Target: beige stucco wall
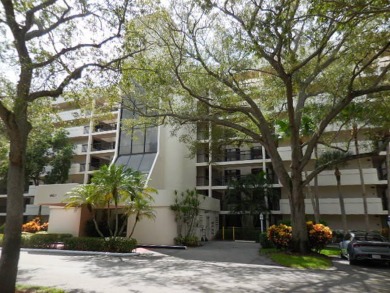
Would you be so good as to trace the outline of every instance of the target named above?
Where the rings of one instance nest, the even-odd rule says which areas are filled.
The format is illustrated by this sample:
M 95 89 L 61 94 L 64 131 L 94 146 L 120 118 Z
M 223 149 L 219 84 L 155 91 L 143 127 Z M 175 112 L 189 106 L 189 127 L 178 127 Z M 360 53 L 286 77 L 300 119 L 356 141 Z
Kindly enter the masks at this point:
M 79 236 L 80 230 L 80 226 L 81 208 L 72 208 L 66 209 L 63 207 L 50 206 L 49 226 L 48 231 L 50 233 L 69 233 L 75 236 Z
M 159 141 L 158 152 L 156 162 L 150 175 L 150 180 L 149 185 L 157 189 L 166 189 L 177 190 L 194 189 L 196 182 L 196 166 L 194 158 L 189 158 L 189 152 L 187 146 L 179 141 L 178 136 L 171 136 L 171 130 L 167 127 L 159 127 Z
M 71 183 L 67 184 L 57 184 L 43 185 L 35 186 L 34 189 L 35 196 L 34 199 L 34 205 L 51 204 L 56 204 L 61 203 L 64 201 L 65 197 L 64 195 L 73 188 L 77 186 L 79 184 L 74 183 Z
M 153 205 L 156 217 L 154 220 L 148 219 L 143 219 L 137 223 L 134 234 L 131 237 L 137 239 L 139 244 L 168 245 L 174 245 L 174 238 L 178 236 L 177 225 L 173 211 L 171 211 L 170 207 L 174 202 L 175 197 L 173 190 L 159 190 L 158 194 L 154 195 L 155 201 Z M 205 232 L 205 235 L 208 239 L 212 239 L 215 234 L 218 230 L 219 200 L 201 196 L 200 214 L 198 218 L 199 225 L 195 229 L 195 233 L 200 239 Z M 127 235 L 129 235 L 134 223 L 134 216 L 128 219 Z

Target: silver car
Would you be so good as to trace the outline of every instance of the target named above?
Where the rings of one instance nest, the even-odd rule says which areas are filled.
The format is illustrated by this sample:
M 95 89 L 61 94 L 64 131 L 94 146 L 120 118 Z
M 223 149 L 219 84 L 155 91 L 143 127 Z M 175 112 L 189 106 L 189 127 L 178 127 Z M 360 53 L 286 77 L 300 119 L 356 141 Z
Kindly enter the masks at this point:
M 365 260 L 390 263 L 390 242 L 386 241 L 386 239 L 378 233 L 373 232 L 355 231 L 351 231 L 346 234 L 343 239 L 340 243 L 341 257 L 348 259 L 350 264 L 354 265 L 361 261 Z

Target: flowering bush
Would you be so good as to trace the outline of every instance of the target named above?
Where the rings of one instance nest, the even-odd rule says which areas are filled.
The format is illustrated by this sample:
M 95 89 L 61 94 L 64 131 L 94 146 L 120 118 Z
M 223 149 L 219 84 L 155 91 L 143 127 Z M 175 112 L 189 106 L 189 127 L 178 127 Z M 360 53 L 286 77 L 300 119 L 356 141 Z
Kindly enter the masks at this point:
M 47 231 L 48 227 L 48 223 L 46 222 L 41 224 L 41 220 L 40 217 L 37 217 L 32 220 L 22 225 L 22 231 L 24 232 L 35 233 L 41 231 Z
M 331 242 L 332 238 L 332 232 L 330 228 L 322 224 L 315 224 L 310 221 L 305 224 L 307 224 L 307 228 L 310 248 L 318 252 Z M 284 224 L 270 226 L 267 231 L 267 237 L 277 248 L 282 249 L 286 249 L 290 246 L 292 238 L 292 227 Z
M 282 249 L 287 249 L 290 245 L 292 237 L 292 228 L 293 227 L 282 224 L 278 224 L 280 225 L 273 225 L 268 228 L 267 232 L 267 236 L 270 241 L 275 245 L 275 247 Z
M 306 223 L 308 232 L 310 248 L 318 252 L 326 247 L 327 244 L 331 242 L 333 235 L 332 231 L 329 227 L 322 224 L 314 224 L 314 223 L 310 221 Z

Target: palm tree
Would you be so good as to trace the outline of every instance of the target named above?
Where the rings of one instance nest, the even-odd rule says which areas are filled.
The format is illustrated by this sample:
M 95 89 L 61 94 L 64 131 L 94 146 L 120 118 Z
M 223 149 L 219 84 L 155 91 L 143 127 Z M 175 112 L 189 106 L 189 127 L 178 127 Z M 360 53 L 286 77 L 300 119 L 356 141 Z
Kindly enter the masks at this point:
M 150 192 L 154 192 L 154 190 L 150 188 L 147 188 L 144 193 L 137 195 L 133 201 L 127 207 L 125 212 L 128 217 L 131 215 L 135 215 L 135 220 L 133 226 L 129 235 L 128 234 L 128 238 L 131 238 L 135 230 L 135 228 L 137 224 L 140 220 L 144 218 L 151 219 L 155 219 L 155 214 L 152 206 L 151 205 L 152 200 L 153 202 L 153 197 L 152 197 L 147 193 Z M 122 233 L 125 226 L 125 224 L 123 224 L 121 228 L 120 234 Z
M 126 169 L 123 165 L 118 166 L 114 165 L 109 166 L 105 165 L 93 173 L 92 184 L 100 186 L 105 198 L 108 210 L 113 202 L 114 206 L 115 216 L 115 228 L 113 232 L 110 223 L 110 216 L 107 217 L 107 222 L 111 236 L 118 236 L 119 232 L 119 202 L 125 203 L 127 201 L 134 201 L 139 194 L 144 192 L 145 184 L 144 178 L 141 172 L 130 169 Z
M 350 152 L 342 152 L 338 150 L 333 150 L 331 151 L 326 151 L 318 158 L 317 163 L 318 166 L 326 165 L 329 168 L 334 168 L 334 174 L 336 179 L 337 185 L 337 189 L 340 207 L 341 212 L 342 222 L 343 231 L 346 232 L 347 230 L 347 219 L 346 215 L 344 199 L 341 190 L 341 173 L 339 168 L 342 164 L 341 161 L 346 157 L 350 156 Z
M 96 230 L 100 236 L 104 237 L 98 225 L 96 218 L 96 209 L 107 208 L 107 224 L 109 231 L 111 237 L 116 237 L 122 233 L 128 218 L 131 214 L 135 214 L 137 222 L 143 217 L 153 217 L 154 215 L 150 204 L 153 199 L 150 193 L 156 192 L 156 190 L 146 186 L 146 182 L 142 173 L 131 169 L 125 169 L 124 166 L 118 166 L 114 165 L 108 166 L 105 165 L 95 172 L 91 184 L 87 185 L 78 186 L 67 193 L 68 198 L 65 201 L 68 207 L 78 207 L 86 205 L 91 214 Z M 111 226 L 110 209 L 114 203 L 115 219 L 115 228 L 113 232 Z M 119 228 L 119 209 L 124 211 L 123 217 L 124 223 L 120 230 Z M 134 232 L 135 226 L 131 231 Z
M 368 208 L 367 199 L 367 195 L 364 178 L 360 159 L 358 157 L 357 161 L 360 181 L 362 192 L 363 205 L 365 222 L 365 227 L 366 231 L 369 231 L 370 227 L 369 223 Z M 359 150 L 358 131 L 357 123 L 355 121 L 352 126 L 352 135 L 354 142 L 356 156 L 360 154 Z
M 96 217 L 96 208 L 103 208 L 106 203 L 102 195 L 103 195 L 99 186 L 90 184 L 91 185 L 83 185 L 77 186 L 70 191 L 66 193 L 67 198 L 65 200 L 66 206 L 67 208 L 72 207 L 79 207 L 86 206 L 92 217 L 93 222 L 96 230 L 100 237 L 104 237 L 104 235 L 99 228 L 99 226 Z
M 227 196 L 227 203 L 231 205 L 231 212 L 236 213 L 241 215 L 241 219 L 243 223 L 243 226 L 253 226 L 253 216 L 265 212 L 269 212 L 268 202 L 273 194 L 272 192 L 272 188 L 267 179 L 265 172 L 261 172 L 258 174 L 252 174 L 242 177 L 237 180 L 231 180 L 228 185 Z

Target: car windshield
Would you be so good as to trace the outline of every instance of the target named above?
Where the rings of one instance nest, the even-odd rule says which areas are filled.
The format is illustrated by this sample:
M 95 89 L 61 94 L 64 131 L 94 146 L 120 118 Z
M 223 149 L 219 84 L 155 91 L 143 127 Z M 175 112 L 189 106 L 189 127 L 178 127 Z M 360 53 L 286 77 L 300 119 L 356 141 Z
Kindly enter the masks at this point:
M 384 241 L 382 237 L 380 235 L 374 234 L 358 234 L 360 235 L 355 235 L 354 239 L 358 241 L 378 241 L 382 242 Z

